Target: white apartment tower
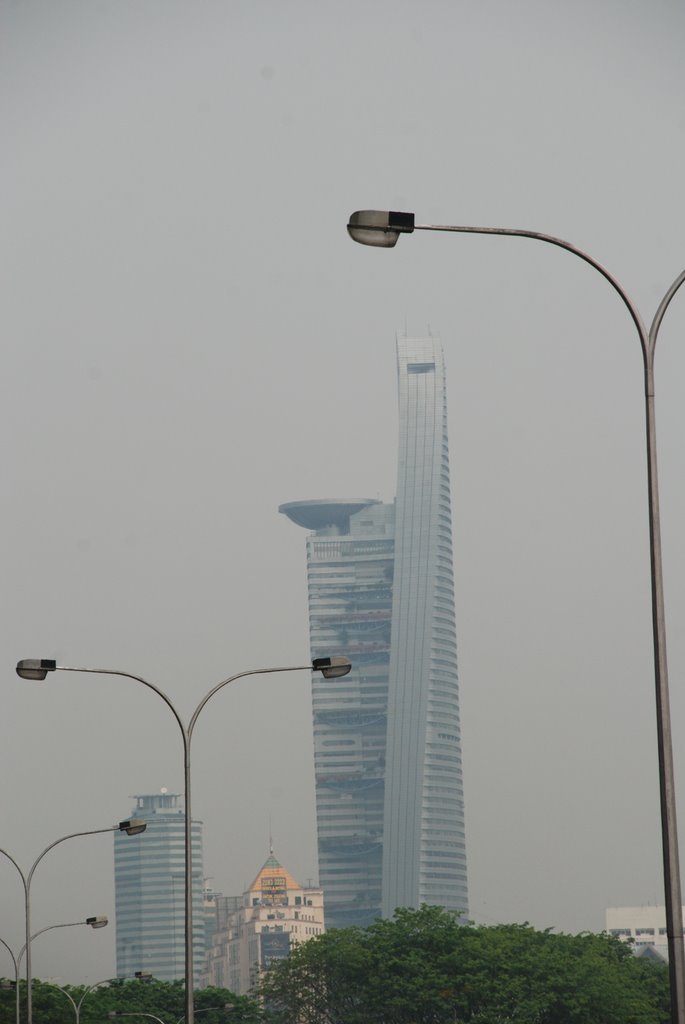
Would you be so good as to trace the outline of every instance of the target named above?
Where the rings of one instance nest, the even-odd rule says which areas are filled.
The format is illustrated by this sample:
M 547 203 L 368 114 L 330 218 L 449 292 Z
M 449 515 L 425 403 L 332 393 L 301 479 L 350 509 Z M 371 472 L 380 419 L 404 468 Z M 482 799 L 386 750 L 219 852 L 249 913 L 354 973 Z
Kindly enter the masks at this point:
M 438 338 L 404 338 L 397 340 L 399 403 L 399 448 L 397 498 L 393 506 L 373 501 L 305 501 L 281 505 L 280 510 L 309 531 L 307 546 L 311 656 L 339 653 L 350 656 L 353 672 L 334 686 L 314 678 L 312 688 L 320 881 L 325 892 L 327 928 L 366 923 L 381 914 L 390 917 L 396 907 L 427 903 L 468 913 L 454 597 L 445 374 L 442 349 Z

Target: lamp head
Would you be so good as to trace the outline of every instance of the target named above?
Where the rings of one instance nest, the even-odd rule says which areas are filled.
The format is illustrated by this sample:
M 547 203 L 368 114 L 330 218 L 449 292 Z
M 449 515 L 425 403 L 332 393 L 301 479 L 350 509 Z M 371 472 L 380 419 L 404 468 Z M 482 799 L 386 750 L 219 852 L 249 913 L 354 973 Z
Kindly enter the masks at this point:
M 56 671 L 56 661 L 51 659 L 22 659 L 17 664 L 16 669 L 17 675 L 23 679 L 45 681 L 48 672 Z
M 394 247 L 401 233 L 410 233 L 414 231 L 415 214 L 406 212 L 366 210 L 356 212 L 351 215 L 347 227 L 350 237 L 361 244 L 379 247 Z
M 320 671 L 324 678 L 337 678 L 347 675 L 351 669 L 351 662 L 345 656 L 333 656 L 333 657 L 313 659 L 312 665 L 313 671 Z
M 108 926 L 108 917 L 105 915 L 98 915 L 86 919 L 86 924 L 95 929 L 99 929 Z
M 119 823 L 118 828 L 119 831 L 124 832 L 129 836 L 133 836 L 145 832 L 148 823 L 141 819 L 133 818 Z

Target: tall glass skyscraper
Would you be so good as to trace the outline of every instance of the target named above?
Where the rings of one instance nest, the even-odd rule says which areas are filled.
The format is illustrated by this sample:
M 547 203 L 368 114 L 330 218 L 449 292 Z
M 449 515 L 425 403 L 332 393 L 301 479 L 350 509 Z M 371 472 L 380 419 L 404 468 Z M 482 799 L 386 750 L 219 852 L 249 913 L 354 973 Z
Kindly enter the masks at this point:
M 424 902 L 468 912 L 461 761 L 444 359 L 438 338 L 397 340 L 400 426 L 397 500 L 393 506 L 373 501 L 349 502 L 329 500 L 294 502 L 279 507 L 291 520 L 311 531 L 307 539 L 310 634 L 312 657 L 345 652 L 353 662 L 352 673 L 334 686 L 314 677 L 312 687 L 320 881 L 325 891 L 327 928 L 367 923 L 382 913 L 389 917 L 397 906 L 417 907 Z
M 445 370 L 441 344 L 436 338 L 416 339 L 398 339 L 399 444 L 391 650 L 388 715 L 383 867 L 383 914 L 390 915 L 397 906 L 419 907 L 424 902 L 467 912 L 467 889 L 452 546 Z
M 127 836 L 114 832 L 116 943 L 117 977 L 131 978 L 139 970 L 151 971 L 157 980 L 172 981 L 184 978 L 185 948 L 184 903 L 185 818 L 178 794 L 162 793 L 138 796 L 131 816 L 144 819 L 148 827 L 135 843 L 125 842 Z M 202 823 L 193 819 L 191 837 L 193 861 L 193 933 L 194 971 L 202 970 L 205 950 L 205 928 L 203 914 Z

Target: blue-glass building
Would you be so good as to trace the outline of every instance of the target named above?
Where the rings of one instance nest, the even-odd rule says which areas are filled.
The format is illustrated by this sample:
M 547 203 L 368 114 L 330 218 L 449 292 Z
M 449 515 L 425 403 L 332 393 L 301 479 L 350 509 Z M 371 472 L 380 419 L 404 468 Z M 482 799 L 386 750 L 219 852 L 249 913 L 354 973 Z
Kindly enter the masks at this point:
M 283 504 L 279 510 L 306 530 L 311 656 L 345 653 L 354 664 L 350 674 L 335 684 L 313 677 L 312 692 L 320 882 L 325 892 L 327 928 L 368 923 L 382 913 L 389 917 L 396 907 L 428 903 L 468 912 L 458 690 L 445 377 L 442 349 L 438 338 L 404 338 L 397 340 L 399 400 L 399 449 L 397 497 L 394 504 L 366 501 L 313 500 Z
M 184 978 L 185 950 L 184 906 L 185 896 L 184 852 L 185 848 L 185 818 L 179 795 L 163 791 L 158 794 L 135 796 L 136 803 L 130 816 L 146 820 L 148 829 L 132 843 L 123 833 L 114 832 L 116 943 L 117 977 L 132 978 L 137 970 L 151 971 L 157 980 L 172 981 Z M 205 928 L 203 906 L 202 823 L 193 819 L 191 836 L 193 860 L 193 934 L 194 968 L 196 973 L 202 969 L 205 950 Z

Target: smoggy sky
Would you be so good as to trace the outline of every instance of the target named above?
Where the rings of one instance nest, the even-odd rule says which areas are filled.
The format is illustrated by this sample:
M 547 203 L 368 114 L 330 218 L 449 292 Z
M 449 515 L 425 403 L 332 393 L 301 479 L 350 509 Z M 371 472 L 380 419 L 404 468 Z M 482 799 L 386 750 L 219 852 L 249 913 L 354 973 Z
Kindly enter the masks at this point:
M 161 685 L 186 717 L 215 682 L 241 669 L 302 663 L 308 655 L 304 534 L 277 512 L 279 503 L 300 498 L 393 498 L 396 467 L 395 332 L 440 334 L 446 352 L 471 912 L 478 922 L 523 921 L 570 931 L 603 928 L 605 906 L 662 902 L 641 364 L 638 336 L 619 299 L 598 273 L 564 252 L 527 240 L 416 233 L 388 252 L 354 246 L 344 231 L 348 213 L 365 206 L 415 211 L 420 221 L 530 228 L 561 236 L 587 250 L 623 282 L 647 320 L 684 264 L 684 12 L 677 0 L 349 0 L 345 3 L 261 0 L 0 0 L 0 53 L 3 503 L 0 763 L 3 782 L 0 842 L 24 867 L 61 834 L 111 825 L 130 814 L 133 794 L 182 789 L 181 737 L 168 709 L 141 685 L 112 677 L 56 675 L 43 684 L 22 682 L 13 673 L 18 657 L 54 657 L 64 664 L 127 669 Z M 301 881 L 317 877 L 309 678 L 303 673 L 246 680 L 218 696 L 194 733 L 194 810 L 204 822 L 205 874 L 224 893 L 242 892 L 267 856 L 270 827 L 277 856 Z M 664 319 L 657 359 L 657 405 L 668 643 L 680 818 L 685 824 L 685 450 L 685 291 Z M 32 915 L 34 928 L 114 911 L 111 837 L 67 842 L 46 857 L 34 876 Z M 33 950 L 37 976 L 91 982 L 115 973 L 113 927 L 94 933 L 83 927 L 40 937 Z M 0 935 L 16 950 L 23 942 L 22 888 L 15 870 L 0 862 Z

